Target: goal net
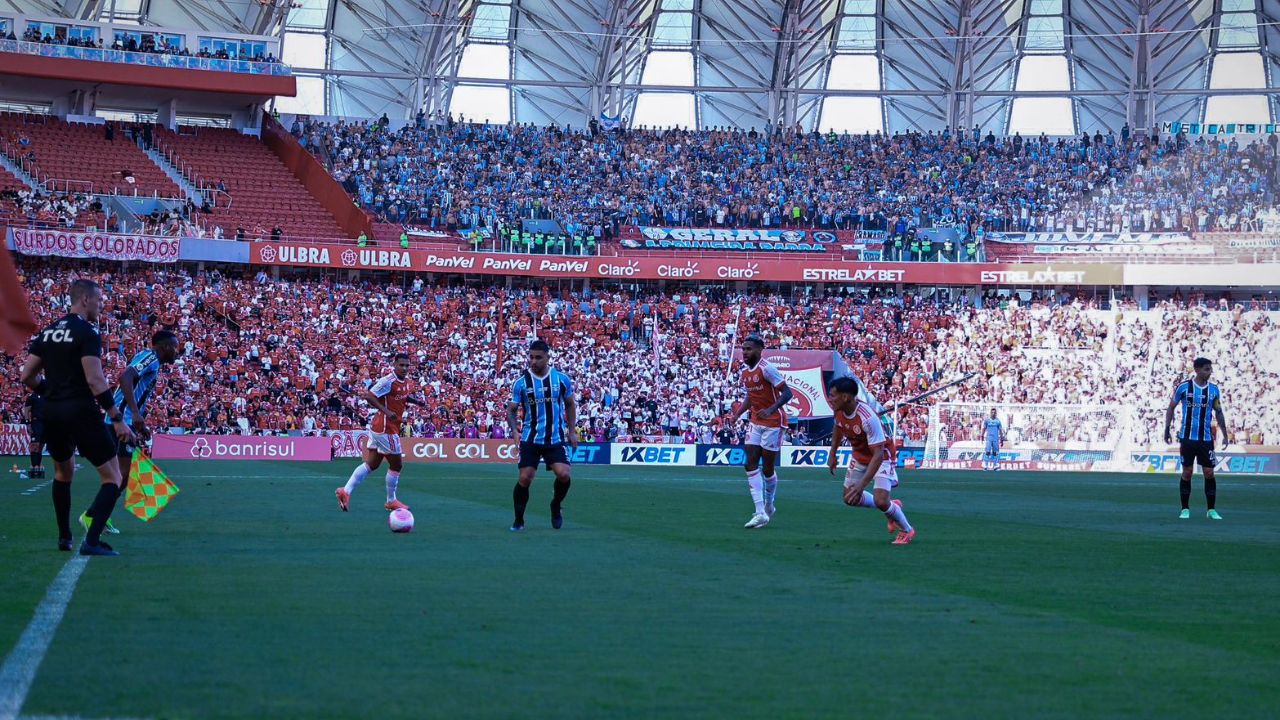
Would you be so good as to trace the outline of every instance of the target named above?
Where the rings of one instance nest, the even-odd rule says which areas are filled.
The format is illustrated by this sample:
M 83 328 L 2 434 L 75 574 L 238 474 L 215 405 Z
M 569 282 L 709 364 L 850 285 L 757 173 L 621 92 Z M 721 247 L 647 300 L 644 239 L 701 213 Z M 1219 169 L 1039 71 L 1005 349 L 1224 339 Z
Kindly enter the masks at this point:
M 937 403 L 930 408 L 923 468 L 981 469 L 985 445 L 985 422 L 994 406 L 1006 436 L 1000 451 L 1001 464 L 1005 469 L 1126 471 L 1138 469 L 1132 458 L 1133 410 L 1127 405 L 989 404 Z

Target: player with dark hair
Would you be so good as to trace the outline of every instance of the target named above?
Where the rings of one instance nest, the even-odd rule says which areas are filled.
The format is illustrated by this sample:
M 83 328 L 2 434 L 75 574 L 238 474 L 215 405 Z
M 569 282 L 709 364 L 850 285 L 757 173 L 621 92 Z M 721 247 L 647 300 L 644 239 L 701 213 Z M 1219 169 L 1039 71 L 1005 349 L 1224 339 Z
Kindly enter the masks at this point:
M 508 421 L 513 438 L 519 438 L 518 480 L 513 490 L 514 520 L 510 528 L 512 532 L 523 530 L 525 510 L 529 499 L 529 490 L 539 464 L 543 462 L 555 477 L 552 502 L 550 506 L 552 527 L 559 530 L 563 524 L 562 504 L 571 485 L 571 464 L 564 447 L 566 443 L 575 450 L 578 445 L 576 426 L 576 404 L 573 383 L 567 375 L 549 365 L 550 346 L 540 338 L 531 343 L 528 350 L 528 367 L 513 385 L 512 399 L 508 405 Z M 523 409 L 523 418 L 517 416 L 517 409 Z
M 730 414 L 730 421 L 736 423 L 744 413 L 750 412 L 749 427 L 745 443 L 746 455 L 744 467 L 752 500 L 755 506 L 754 514 L 743 527 L 756 530 L 767 525 L 776 511 L 777 461 L 787 420 L 784 407 L 794 396 L 782 375 L 773 364 L 762 358 L 764 343 L 760 336 L 750 335 L 741 344 L 743 367 L 740 372 L 740 379 L 747 393 L 746 401 L 735 404 Z
M 43 452 L 45 447 L 43 414 L 44 408 L 44 397 L 37 391 L 32 391 L 25 401 L 23 411 L 24 419 L 28 425 L 29 437 L 30 469 L 27 477 L 35 479 L 43 479 L 45 475 L 43 464 Z
M 425 401 L 411 396 L 418 391 L 416 383 L 408 378 L 411 356 L 401 351 L 393 356 L 392 370 L 361 392 L 363 399 L 378 411 L 371 423 L 371 433 L 366 447 L 362 453 L 362 463 L 354 470 L 344 487 L 334 490 L 340 509 L 348 512 L 351 495 L 367 475 L 377 469 L 385 456 L 388 464 L 385 483 L 387 499 L 384 506 L 389 511 L 409 507 L 397 498 L 398 482 L 402 468 L 402 454 L 400 434 L 406 403 L 425 407 Z
M 101 482 L 92 510 L 93 520 L 79 549 L 80 555 L 111 556 L 119 554 L 99 539 L 120 494 L 122 482 L 119 465 L 115 460 L 117 443 L 134 443 L 135 439 L 103 373 L 101 359 L 101 341 L 94 324 L 102 311 L 103 299 L 98 285 L 91 280 L 79 279 L 70 286 L 71 311 L 48 326 L 36 335 L 21 373 L 21 382 L 45 397 L 45 438 L 55 469 L 52 493 L 59 534 L 58 550 L 70 551 L 72 546 L 70 523 L 71 487 L 74 471 L 73 455 L 76 450 L 97 469 Z M 103 410 L 110 423 L 110 429 L 102 423 Z
M 1221 394 L 1217 385 L 1209 382 L 1212 371 L 1212 362 L 1201 356 L 1193 361 L 1194 376 L 1179 383 L 1166 410 L 1164 436 L 1165 442 L 1171 444 L 1172 440 L 1170 428 L 1176 407 L 1182 406 L 1182 420 L 1178 435 L 1182 463 L 1180 485 L 1181 508 L 1179 519 L 1190 519 L 1189 502 L 1195 463 L 1199 462 L 1204 478 L 1204 490 L 1207 506 L 1206 516 L 1214 521 L 1223 519 L 1216 510 L 1216 480 L 1214 468 L 1218 464 L 1214 448 L 1215 443 L 1210 415 L 1211 411 L 1222 434 L 1222 449 L 1226 448 L 1230 441 L 1221 402 Z
M 153 334 L 150 348 L 137 353 L 120 375 L 114 395 L 115 403 L 123 409 L 124 422 L 133 430 L 138 443 L 145 443 L 151 434 L 145 423 L 146 405 L 154 390 L 161 366 L 175 362 L 179 354 L 179 340 L 173 332 L 162 330 Z M 134 448 L 131 444 L 121 443 L 115 448 L 122 478 L 121 489 L 122 494 L 127 488 Z M 78 519 L 87 532 L 91 525 L 93 510 L 90 506 Z M 104 529 L 112 535 L 120 533 L 108 519 Z
M 889 533 L 897 535 L 891 544 L 906 545 L 914 539 L 915 531 L 906 518 L 901 501 L 890 498 L 891 489 L 897 484 L 894 450 L 891 443 L 887 441 L 881 421 L 870 407 L 858 399 L 859 385 L 853 378 L 843 377 L 832 381 L 829 386 L 829 400 L 835 412 L 835 421 L 828 461 L 829 470 L 834 476 L 838 461 L 838 450 L 846 438 L 852 447 L 853 456 L 844 480 L 844 501 L 848 506 L 879 509 L 887 517 Z M 873 484 L 874 494 L 865 490 L 867 484 Z

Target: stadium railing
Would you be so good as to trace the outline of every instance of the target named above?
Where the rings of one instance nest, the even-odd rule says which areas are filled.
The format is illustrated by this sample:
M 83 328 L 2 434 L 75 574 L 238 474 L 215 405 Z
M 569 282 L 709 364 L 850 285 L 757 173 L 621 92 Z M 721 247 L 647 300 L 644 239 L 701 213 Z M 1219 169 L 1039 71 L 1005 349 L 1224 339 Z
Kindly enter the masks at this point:
M 130 64 L 179 69 L 204 70 L 278 76 L 292 76 L 291 66 L 281 63 L 259 62 L 243 60 L 222 59 L 157 53 L 151 53 L 40 43 L 8 39 L 0 41 L 0 52 L 4 52 L 55 58 L 77 59 Z

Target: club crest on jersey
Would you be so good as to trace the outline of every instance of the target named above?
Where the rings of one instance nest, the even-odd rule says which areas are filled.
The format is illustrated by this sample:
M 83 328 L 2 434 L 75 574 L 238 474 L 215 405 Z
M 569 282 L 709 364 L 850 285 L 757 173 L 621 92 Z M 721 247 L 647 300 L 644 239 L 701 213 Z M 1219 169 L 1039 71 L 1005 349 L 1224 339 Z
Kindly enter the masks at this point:
M 861 425 L 855 425 L 852 427 L 852 431 L 855 435 L 863 433 L 863 429 Z

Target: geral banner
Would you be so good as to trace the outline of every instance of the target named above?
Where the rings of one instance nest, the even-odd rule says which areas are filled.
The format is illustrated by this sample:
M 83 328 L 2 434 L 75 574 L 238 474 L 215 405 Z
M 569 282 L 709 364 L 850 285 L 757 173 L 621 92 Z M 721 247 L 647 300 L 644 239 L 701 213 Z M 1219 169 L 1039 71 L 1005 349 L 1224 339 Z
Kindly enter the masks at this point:
M 991 285 L 1121 285 L 1124 266 L 1111 264 L 1047 265 L 940 263 L 843 262 L 831 260 L 783 259 L 768 261 L 728 258 L 676 259 L 632 256 L 602 257 L 546 256 L 459 251 L 380 249 L 328 244 L 304 245 L 268 242 L 253 242 L 250 255 L 251 264 L 451 273 L 468 275 L 525 276 L 552 278 L 638 280 L 658 279 L 823 282 L 845 284 L 902 283 L 908 284 Z
M 326 437 L 295 437 L 216 435 L 179 435 L 160 434 L 153 436 L 152 457 L 158 459 L 235 460 L 276 460 L 327 461 L 331 459 L 331 440 Z
M 27 455 L 30 437 L 27 426 L 23 424 L 6 423 L 0 426 L 0 455 Z
M 624 238 L 620 241 L 624 247 L 669 250 L 695 250 L 769 252 L 825 252 L 828 246 L 839 240 L 838 232 L 822 231 L 766 229 L 684 228 L 658 227 L 640 227 L 640 234 L 644 239 Z M 850 237 L 854 233 L 844 233 Z
M 179 238 L 50 230 L 31 230 L 10 227 L 8 233 L 10 243 L 16 252 L 27 255 L 106 259 L 111 260 L 137 260 L 155 263 L 171 263 L 180 260 L 181 242 Z
M 1006 244 L 1087 245 L 1134 245 L 1189 244 L 1193 242 L 1192 237 L 1180 232 L 1125 232 L 1119 233 L 1097 232 L 1065 232 L 989 233 L 986 237 L 986 241 Z
M 403 455 L 406 462 L 429 462 L 483 464 L 508 464 L 515 465 L 519 457 L 518 443 L 512 440 L 436 438 L 405 438 L 402 443 Z M 572 464 L 608 464 L 610 460 L 609 444 L 581 443 L 576 449 L 566 448 L 566 455 Z

